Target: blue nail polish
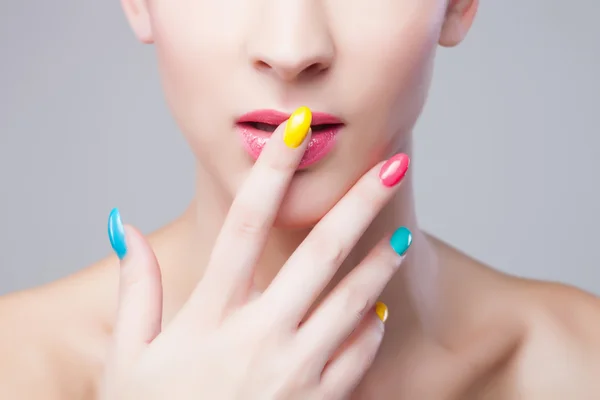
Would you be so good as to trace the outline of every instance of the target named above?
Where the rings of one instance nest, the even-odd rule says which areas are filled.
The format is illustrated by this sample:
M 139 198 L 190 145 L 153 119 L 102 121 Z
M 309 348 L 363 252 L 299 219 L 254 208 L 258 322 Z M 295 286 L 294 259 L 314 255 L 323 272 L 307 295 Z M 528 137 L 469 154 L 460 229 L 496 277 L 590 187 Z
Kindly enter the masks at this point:
M 395 231 L 392 235 L 390 239 L 390 244 L 396 253 L 402 256 L 406 253 L 410 246 L 412 242 L 412 234 L 408 228 L 404 227 L 401 227 Z
M 114 208 L 110 213 L 108 221 L 108 234 L 112 248 L 120 259 L 122 259 L 126 256 L 127 250 L 124 227 L 123 226 L 120 214 L 117 208 Z

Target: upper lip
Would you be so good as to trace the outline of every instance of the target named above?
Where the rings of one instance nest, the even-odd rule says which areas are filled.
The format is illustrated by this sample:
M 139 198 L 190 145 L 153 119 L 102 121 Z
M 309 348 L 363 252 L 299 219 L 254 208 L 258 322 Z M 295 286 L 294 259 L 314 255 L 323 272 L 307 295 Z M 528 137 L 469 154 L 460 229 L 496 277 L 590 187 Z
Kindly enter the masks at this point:
M 284 122 L 290 117 L 291 113 L 287 113 L 274 110 L 256 110 L 247 113 L 238 118 L 237 123 L 259 123 L 278 126 Z M 311 126 L 331 124 L 343 124 L 343 121 L 339 118 L 333 115 L 321 112 L 312 112 L 312 119 Z

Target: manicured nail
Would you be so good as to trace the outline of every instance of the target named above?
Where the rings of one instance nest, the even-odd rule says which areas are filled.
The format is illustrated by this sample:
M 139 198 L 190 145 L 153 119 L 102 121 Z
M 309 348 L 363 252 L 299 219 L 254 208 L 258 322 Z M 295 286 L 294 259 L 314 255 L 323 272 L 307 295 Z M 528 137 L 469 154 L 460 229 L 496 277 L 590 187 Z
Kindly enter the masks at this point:
M 410 158 L 405 154 L 397 154 L 387 160 L 382 167 L 379 174 L 382 184 L 388 187 L 391 187 L 399 183 L 405 176 L 409 166 L 410 162 Z
M 394 251 L 401 256 L 405 254 L 409 248 L 412 242 L 412 234 L 409 229 L 405 227 L 401 227 L 395 231 L 392 235 L 390 239 L 390 244 Z
M 289 118 L 286 125 L 283 139 L 286 145 L 291 148 L 296 148 L 300 146 L 308 134 L 312 120 L 312 113 L 308 107 L 299 107 Z
M 375 306 L 375 311 L 377 315 L 381 320 L 384 324 L 388 318 L 388 307 L 382 302 L 377 302 Z
M 125 233 L 120 214 L 117 208 L 114 208 L 110 213 L 108 221 L 108 234 L 111 245 L 113 249 L 119 258 L 119 259 L 123 259 L 126 255 L 127 251 Z

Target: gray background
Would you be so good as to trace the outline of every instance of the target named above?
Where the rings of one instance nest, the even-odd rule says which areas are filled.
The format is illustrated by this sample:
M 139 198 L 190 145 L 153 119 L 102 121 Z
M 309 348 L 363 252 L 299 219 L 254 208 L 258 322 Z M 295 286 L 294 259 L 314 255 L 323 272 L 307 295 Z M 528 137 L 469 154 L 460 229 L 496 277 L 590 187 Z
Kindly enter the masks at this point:
M 600 9 L 596 0 L 482 0 L 479 16 L 467 41 L 457 49 L 441 50 L 430 101 L 416 132 L 416 160 L 418 210 L 424 227 L 460 249 L 504 271 L 524 276 L 564 281 L 600 294 L 600 278 L 598 257 L 600 214 L 598 100 L 600 93 L 600 25 L 596 22 Z M 164 105 L 151 46 L 137 45 L 123 18 L 118 1 L 1 1 L 0 12 L 0 294 L 40 284 L 77 270 L 109 254 L 105 220 L 111 207 L 118 205 L 127 220 L 147 232 L 157 229 L 183 210 L 192 194 L 192 157 Z

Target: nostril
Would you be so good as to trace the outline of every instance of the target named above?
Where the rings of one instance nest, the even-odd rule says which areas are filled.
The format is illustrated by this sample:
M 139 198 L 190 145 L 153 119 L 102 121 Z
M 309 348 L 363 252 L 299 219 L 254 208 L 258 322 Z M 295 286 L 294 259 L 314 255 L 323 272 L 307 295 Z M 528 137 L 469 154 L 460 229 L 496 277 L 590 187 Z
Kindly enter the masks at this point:
M 261 58 L 254 60 L 253 65 L 255 70 L 268 73 L 273 73 L 286 80 L 314 78 L 319 76 L 329 69 L 329 64 L 325 62 L 317 61 L 310 62 L 309 60 L 302 61 L 300 60 L 279 60 L 276 62 L 268 60 L 264 58 Z
M 325 64 L 321 63 L 314 63 L 306 68 L 303 72 L 305 75 L 310 76 L 314 76 L 318 75 L 323 72 L 328 68 Z
M 266 70 L 271 68 L 271 66 L 267 63 L 266 62 L 261 60 L 258 60 L 254 62 L 256 69 L 261 70 Z

